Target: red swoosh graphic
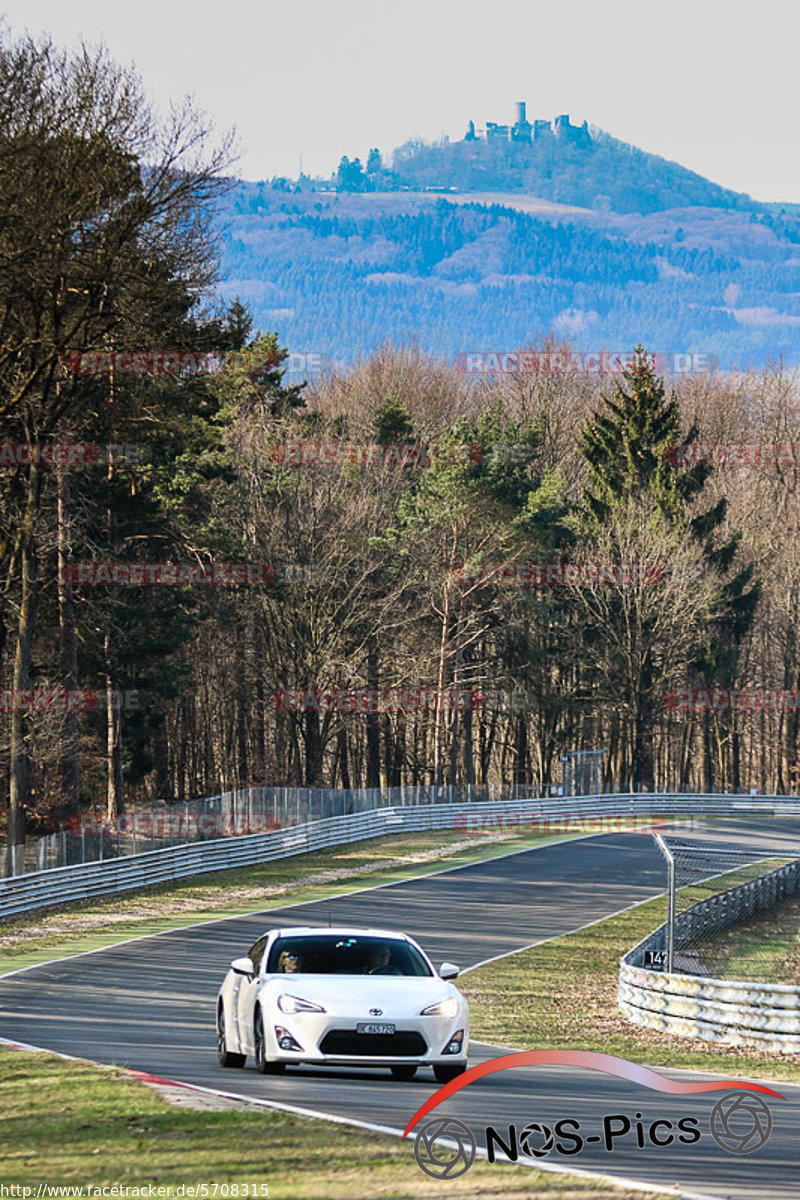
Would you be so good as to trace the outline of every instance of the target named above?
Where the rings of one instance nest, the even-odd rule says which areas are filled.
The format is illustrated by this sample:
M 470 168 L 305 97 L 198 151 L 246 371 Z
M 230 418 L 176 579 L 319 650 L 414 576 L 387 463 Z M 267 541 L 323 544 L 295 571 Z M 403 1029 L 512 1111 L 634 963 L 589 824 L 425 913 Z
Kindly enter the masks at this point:
M 565 1050 L 538 1050 L 517 1052 L 495 1058 L 470 1069 L 460 1076 L 438 1089 L 414 1115 L 403 1134 L 404 1139 L 416 1123 L 439 1104 L 476 1080 L 488 1075 L 515 1067 L 541 1065 L 566 1065 L 602 1071 L 660 1092 L 672 1094 L 693 1094 L 711 1091 L 738 1089 L 764 1093 L 783 1099 L 782 1095 L 762 1085 L 738 1080 L 693 1083 L 671 1080 L 646 1067 L 622 1058 L 593 1051 Z

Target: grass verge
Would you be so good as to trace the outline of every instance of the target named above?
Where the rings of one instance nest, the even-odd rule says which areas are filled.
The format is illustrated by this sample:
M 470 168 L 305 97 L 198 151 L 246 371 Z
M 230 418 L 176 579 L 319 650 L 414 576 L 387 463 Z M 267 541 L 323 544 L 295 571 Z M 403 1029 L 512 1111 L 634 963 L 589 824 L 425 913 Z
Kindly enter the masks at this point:
M 373 887 L 493 858 L 562 839 L 563 835 L 514 836 L 470 834 L 463 830 L 445 830 L 393 835 L 307 853 L 255 866 L 208 874 L 153 887 L 31 913 L 4 921 L 0 938 L 0 973 L 114 944 L 124 939 L 155 934 L 201 922 L 332 897 L 356 889 Z
M 775 910 L 767 912 L 750 920 L 744 925 L 722 930 L 707 936 L 699 946 L 701 960 L 715 977 L 750 980 L 767 980 L 773 983 L 792 985 L 800 985 L 800 898 L 795 898 Z
M 411 1141 L 273 1110 L 240 1107 L 216 1112 L 171 1107 L 158 1093 L 112 1068 L 98 1068 L 49 1056 L 0 1048 L 0 1183 L 37 1188 L 41 1182 L 52 1185 L 165 1186 L 172 1191 L 182 1184 L 220 1184 L 253 1186 L 268 1185 L 269 1200 L 324 1200 L 385 1198 L 498 1197 L 551 1197 L 555 1200 L 622 1200 L 631 1193 L 608 1184 L 506 1164 L 475 1163 L 469 1172 L 452 1182 L 431 1179 L 415 1166 Z
M 657 1066 L 777 1079 L 800 1084 L 800 1056 L 726 1047 L 643 1029 L 629 1023 L 617 1008 L 618 960 L 664 920 L 664 899 L 657 898 L 572 934 L 504 958 L 465 974 L 459 984 L 471 1005 L 471 1032 L 474 1039 L 521 1049 L 563 1048 L 597 1050 Z

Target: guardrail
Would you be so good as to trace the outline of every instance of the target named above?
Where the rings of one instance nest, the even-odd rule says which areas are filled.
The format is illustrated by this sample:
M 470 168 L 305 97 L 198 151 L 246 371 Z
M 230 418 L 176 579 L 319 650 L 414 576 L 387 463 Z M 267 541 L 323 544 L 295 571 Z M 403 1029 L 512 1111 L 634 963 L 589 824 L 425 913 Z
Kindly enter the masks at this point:
M 737 981 L 649 969 L 643 965 L 646 952 L 663 950 L 666 943 L 666 925 L 661 925 L 620 960 L 618 999 L 623 1013 L 633 1024 L 684 1037 L 692 1037 L 732 1045 L 756 1044 L 761 1049 L 800 1054 L 800 987 L 762 982 Z M 676 916 L 675 945 L 689 946 L 702 932 L 725 929 L 763 908 L 775 907 L 785 898 L 800 893 L 800 859 L 753 880 L 704 899 Z
M 494 803 L 498 789 L 504 800 L 534 799 L 554 803 L 567 802 L 569 794 L 562 796 L 562 786 L 548 783 L 534 788 L 516 783 L 499 789 L 493 784 L 427 785 L 407 784 L 386 788 L 334 789 L 317 787 L 249 786 L 198 799 L 169 805 L 162 801 L 148 808 L 138 807 L 110 821 L 98 807 L 69 818 L 62 829 L 12 847 L 0 846 L 0 878 L 102 860 L 217 838 L 270 832 L 292 825 L 386 807 L 457 803 L 479 804 Z M 605 796 L 623 794 L 613 785 Z
M 59 831 L 27 840 L 12 848 L 0 847 L 0 877 L 58 868 L 224 837 L 270 832 L 292 825 L 386 807 L 440 803 L 487 802 L 495 800 L 495 784 L 473 785 L 407 785 L 385 788 L 336 789 L 317 787 L 249 786 L 190 801 L 168 804 L 163 801 L 150 807 L 138 807 L 110 821 L 99 807 L 71 817 Z M 513 785 L 503 793 L 507 799 L 550 796 L 551 785 L 544 791 Z
M 198 874 L 261 863 L 339 844 L 343 844 L 402 831 L 455 828 L 469 831 L 504 832 L 601 833 L 628 826 L 631 832 L 647 833 L 658 819 L 707 815 L 771 816 L 800 815 L 799 797 L 735 797 L 720 795 L 626 794 L 552 800 L 530 799 L 388 807 L 307 822 L 272 832 L 224 838 L 170 847 L 139 854 L 35 872 L 0 880 L 0 917 L 64 903 L 141 888 Z

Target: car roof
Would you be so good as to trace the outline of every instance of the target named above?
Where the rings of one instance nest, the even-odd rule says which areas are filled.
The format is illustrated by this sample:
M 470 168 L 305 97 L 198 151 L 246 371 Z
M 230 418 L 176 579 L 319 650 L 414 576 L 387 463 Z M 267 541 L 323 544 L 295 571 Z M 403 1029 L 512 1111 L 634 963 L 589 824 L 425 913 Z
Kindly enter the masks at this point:
M 333 926 L 291 926 L 269 931 L 280 936 L 309 935 L 322 935 L 335 937 L 348 936 L 379 936 L 399 940 L 407 941 L 411 940 L 406 934 L 400 931 L 369 927 Z

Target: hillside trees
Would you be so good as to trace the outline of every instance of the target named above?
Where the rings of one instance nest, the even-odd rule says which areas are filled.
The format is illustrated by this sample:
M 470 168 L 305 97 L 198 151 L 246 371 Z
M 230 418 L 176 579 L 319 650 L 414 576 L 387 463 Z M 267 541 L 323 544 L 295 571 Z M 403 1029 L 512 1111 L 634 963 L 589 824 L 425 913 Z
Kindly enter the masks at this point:
M 176 111 L 169 123 L 160 126 L 149 113 L 134 75 L 113 65 L 104 51 L 64 54 L 48 42 L 25 38 L 0 45 L 3 104 L 0 110 L 0 416 L 6 441 L 37 445 L 84 425 L 84 405 L 97 402 L 98 390 L 63 366 L 69 352 L 129 346 L 155 323 L 174 327 L 178 312 L 188 315 L 213 275 L 213 237 L 208 221 L 220 171 L 229 158 L 226 146 L 203 152 L 206 130 L 190 108 Z M 36 612 L 41 598 L 40 551 L 44 503 L 53 501 L 42 463 L 34 458 L 3 477 L 4 517 L 0 559 L 5 607 L 0 619 L 4 637 L 12 631 L 10 683 L 16 697 L 32 684 Z M 9 715 L 9 844 L 21 842 L 31 784 L 26 712 L 15 705 Z M 70 608 L 62 592 L 62 636 L 69 641 Z M 59 497 L 63 529 L 67 528 L 67 492 L 62 486 Z M 64 648 L 65 676 L 74 675 L 74 653 Z M 115 397 L 108 391 L 99 404 L 112 405 Z

